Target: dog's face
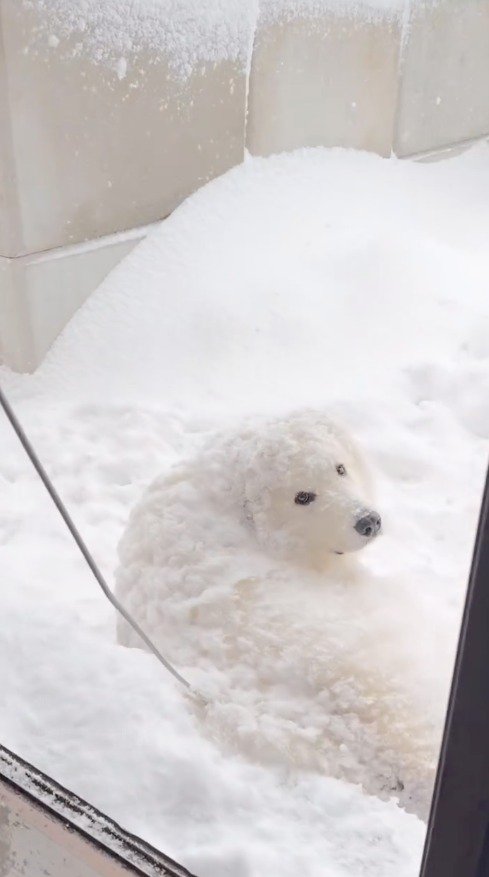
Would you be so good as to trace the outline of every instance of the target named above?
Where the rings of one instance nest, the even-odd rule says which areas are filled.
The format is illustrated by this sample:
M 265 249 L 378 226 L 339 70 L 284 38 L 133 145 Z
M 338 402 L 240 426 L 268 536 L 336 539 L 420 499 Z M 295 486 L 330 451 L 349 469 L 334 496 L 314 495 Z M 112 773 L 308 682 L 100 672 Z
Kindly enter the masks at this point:
M 361 456 L 345 432 L 318 413 L 312 412 L 275 422 L 264 430 L 258 439 L 245 476 L 245 508 L 262 548 L 276 550 L 283 556 L 314 566 L 322 566 L 332 555 L 357 551 L 371 542 L 380 533 L 381 523 L 379 514 L 372 508 L 369 478 Z

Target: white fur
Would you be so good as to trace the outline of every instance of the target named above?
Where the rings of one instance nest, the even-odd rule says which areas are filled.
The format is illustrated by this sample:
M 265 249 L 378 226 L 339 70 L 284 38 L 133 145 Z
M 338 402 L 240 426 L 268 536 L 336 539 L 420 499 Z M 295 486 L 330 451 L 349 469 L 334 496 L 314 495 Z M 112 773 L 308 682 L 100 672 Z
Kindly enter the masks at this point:
M 207 731 L 252 756 L 317 770 L 361 784 L 370 792 L 385 796 L 395 793 L 408 808 L 425 816 L 430 796 L 442 718 L 422 680 L 430 660 L 430 641 L 412 647 L 411 636 L 402 636 L 404 618 L 411 612 L 409 592 L 355 568 L 335 552 L 353 552 L 367 542 L 353 529 L 358 516 L 372 504 L 370 482 L 362 457 L 348 435 L 319 412 L 306 412 L 286 418 L 254 424 L 234 435 L 215 436 L 197 457 L 153 482 L 133 512 L 120 545 L 117 595 L 162 650 L 182 670 L 213 693 L 213 704 L 204 711 Z M 125 622 L 119 623 L 119 640 L 126 645 L 141 645 Z M 304 507 L 293 501 L 299 491 L 314 491 L 318 499 Z M 347 476 L 338 475 L 337 464 L 345 465 Z

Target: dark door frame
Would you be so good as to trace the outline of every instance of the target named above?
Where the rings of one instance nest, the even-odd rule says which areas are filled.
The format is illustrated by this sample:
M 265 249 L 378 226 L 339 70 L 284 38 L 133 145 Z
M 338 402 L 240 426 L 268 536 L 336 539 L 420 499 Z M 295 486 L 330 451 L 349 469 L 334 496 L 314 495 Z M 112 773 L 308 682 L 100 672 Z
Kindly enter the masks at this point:
M 488 471 L 483 498 L 448 708 L 445 729 L 421 869 L 421 877 L 489 877 L 489 475 Z
M 95 808 L 4 747 L 0 745 L 0 874 L 21 874 L 31 877 L 49 873 L 53 877 L 67 877 L 71 874 L 96 874 L 102 877 L 193 877 L 187 869 L 129 832 Z M 47 861 L 38 860 L 45 852 Z

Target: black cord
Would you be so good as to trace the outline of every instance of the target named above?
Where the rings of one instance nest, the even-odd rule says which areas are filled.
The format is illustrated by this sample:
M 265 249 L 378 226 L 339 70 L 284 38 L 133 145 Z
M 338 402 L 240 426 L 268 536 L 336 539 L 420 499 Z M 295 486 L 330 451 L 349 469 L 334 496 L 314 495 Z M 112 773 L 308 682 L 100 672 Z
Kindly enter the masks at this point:
M 1 387 L 0 388 L 0 405 L 16 434 L 32 464 L 78 547 L 97 582 L 104 594 L 117 611 L 133 629 L 149 649 L 172 676 L 201 699 L 202 695 L 195 691 L 190 684 L 161 654 L 152 642 L 111 591 L 104 577 L 80 534 L 71 517 L 42 464 L 25 432 L 17 418 Z

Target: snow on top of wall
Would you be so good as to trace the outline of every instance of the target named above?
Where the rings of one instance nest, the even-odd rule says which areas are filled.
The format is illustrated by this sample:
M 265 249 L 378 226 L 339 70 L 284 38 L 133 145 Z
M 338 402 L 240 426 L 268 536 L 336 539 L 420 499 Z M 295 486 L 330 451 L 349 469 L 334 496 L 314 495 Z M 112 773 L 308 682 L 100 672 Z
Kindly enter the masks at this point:
M 164 57 L 173 74 L 185 79 L 202 63 L 228 60 L 246 66 L 256 19 L 257 0 L 24 0 L 24 5 L 39 15 L 36 40 L 40 38 L 52 48 L 63 50 L 68 42 L 70 54 L 83 55 L 98 63 L 109 64 L 123 79 L 130 58 L 143 51 L 154 59 Z
M 349 17 L 356 17 L 369 20 L 383 18 L 398 18 L 407 6 L 407 0 L 261 0 L 260 5 L 261 20 L 270 22 L 282 19 L 288 20 L 302 16 L 317 17 L 327 12 L 331 12 Z
M 96 62 L 108 65 L 123 79 L 128 67 L 128 59 L 143 51 L 155 59 L 163 56 L 168 62 L 171 72 L 181 78 L 187 78 L 199 65 L 227 60 L 239 64 L 244 70 L 247 66 L 258 14 L 263 22 L 302 15 L 317 16 L 326 10 L 363 17 L 398 16 L 406 4 L 406 0 L 23 0 L 24 6 L 34 11 L 38 17 L 34 38 L 37 42 L 57 50 L 87 57 Z

